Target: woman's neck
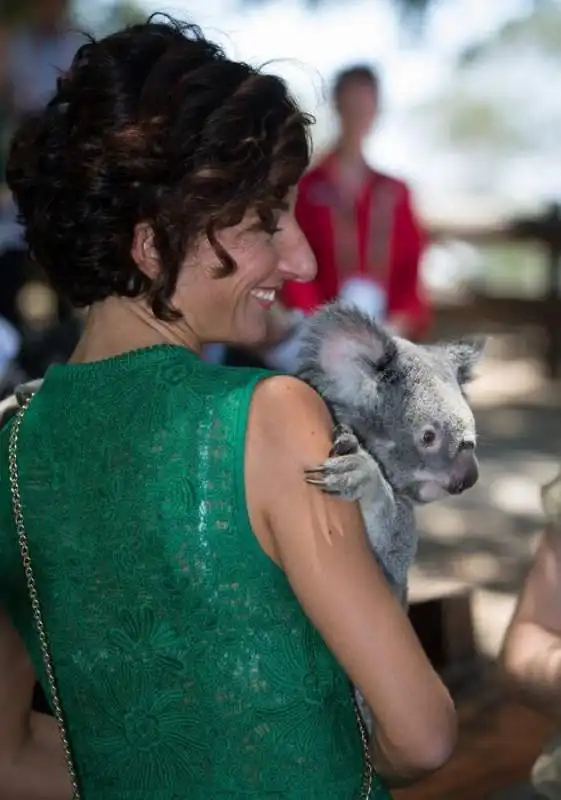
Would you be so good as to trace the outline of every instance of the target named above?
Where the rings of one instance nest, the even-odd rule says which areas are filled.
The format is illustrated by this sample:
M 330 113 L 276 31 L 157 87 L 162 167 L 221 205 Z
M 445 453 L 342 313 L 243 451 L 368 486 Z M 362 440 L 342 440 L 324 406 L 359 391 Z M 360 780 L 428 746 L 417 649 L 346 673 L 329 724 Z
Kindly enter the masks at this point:
M 115 356 L 137 349 L 160 344 L 170 344 L 185 347 L 196 352 L 201 352 L 201 343 L 184 320 L 168 322 L 155 318 L 143 301 L 123 298 L 109 298 L 89 309 L 87 314 L 83 331 L 77 346 L 70 360 L 78 363 L 95 361 Z

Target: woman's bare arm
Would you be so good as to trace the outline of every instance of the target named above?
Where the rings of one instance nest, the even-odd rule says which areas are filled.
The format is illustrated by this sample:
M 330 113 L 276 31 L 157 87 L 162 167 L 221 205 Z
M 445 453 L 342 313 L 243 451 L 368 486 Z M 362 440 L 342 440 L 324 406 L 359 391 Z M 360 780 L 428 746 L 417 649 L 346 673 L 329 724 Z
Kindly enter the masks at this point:
M 546 532 L 539 546 L 531 569 L 528 575 L 519 599 L 518 604 L 504 640 L 500 661 L 508 681 L 529 703 L 561 721 L 561 532 L 552 528 Z
M 4 612 L 0 610 L 0 800 L 69 800 L 73 795 L 65 764 L 64 756 L 56 722 L 52 717 L 31 711 L 35 677 L 33 669 L 19 637 Z
M 332 422 L 322 400 L 308 387 L 292 377 L 275 377 L 263 382 L 255 392 L 248 431 L 246 472 L 248 500 L 253 526 L 266 551 L 280 564 L 303 608 L 354 683 L 360 688 L 376 720 L 377 742 L 373 749 L 379 771 L 387 776 L 414 779 L 441 766 L 449 757 L 456 740 L 456 717 L 451 697 L 428 661 L 404 611 L 393 597 L 368 546 L 359 506 L 328 496 L 304 481 L 304 469 L 323 462 L 331 447 Z

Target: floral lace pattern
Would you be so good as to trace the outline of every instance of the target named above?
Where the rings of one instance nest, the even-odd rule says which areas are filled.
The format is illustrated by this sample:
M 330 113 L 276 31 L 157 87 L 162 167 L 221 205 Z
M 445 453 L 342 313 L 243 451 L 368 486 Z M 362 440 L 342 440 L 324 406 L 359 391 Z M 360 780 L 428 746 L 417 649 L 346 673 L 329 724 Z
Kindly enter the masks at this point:
M 181 348 L 160 346 L 95 364 L 52 367 L 39 394 L 33 400 L 21 428 L 19 458 L 22 497 L 30 547 L 57 679 L 83 796 L 88 800 L 233 800 L 267 798 L 294 800 L 349 800 L 360 797 L 363 757 L 348 680 L 314 628 L 304 616 L 281 571 L 263 554 L 248 525 L 243 488 L 243 461 L 246 418 L 254 385 L 265 373 L 244 369 L 226 369 L 205 363 Z M 7 471 L 7 431 L 0 438 L 0 598 L 28 647 L 40 680 L 44 680 L 12 519 Z M 369 797 L 374 800 L 390 798 L 376 779 Z

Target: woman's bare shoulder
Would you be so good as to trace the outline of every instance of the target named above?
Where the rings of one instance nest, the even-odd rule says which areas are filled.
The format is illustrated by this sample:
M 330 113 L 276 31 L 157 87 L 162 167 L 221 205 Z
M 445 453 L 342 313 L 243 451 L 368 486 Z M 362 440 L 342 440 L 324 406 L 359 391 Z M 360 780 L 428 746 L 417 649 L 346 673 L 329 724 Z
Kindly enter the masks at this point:
M 267 442 L 283 449 L 292 450 L 296 444 L 294 437 L 299 440 L 300 447 L 309 447 L 326 456 L 326 444 L 331 442 L 333 421 L 325 403 L 318 393 L 308 385 L 296 377 L 281 375 L 274 375 L 261 382 L 256 388 L 252 404 L 252 423 L 261 430 Z

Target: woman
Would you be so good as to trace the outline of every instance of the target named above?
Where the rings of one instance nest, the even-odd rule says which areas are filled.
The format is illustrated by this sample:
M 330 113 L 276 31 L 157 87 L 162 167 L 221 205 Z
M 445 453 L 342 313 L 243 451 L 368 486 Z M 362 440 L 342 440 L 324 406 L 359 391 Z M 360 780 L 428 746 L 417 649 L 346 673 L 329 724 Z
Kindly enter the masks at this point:
M 226 369 L 201 360 L 201 346 L 215 341 L 254 346 L 265 336 L 271 301 L 286 279 L 311 280 L 316 266 L 294 217 L 295 187 L 308 162 L 307 119 L 298 109 L 281 80 L 229 59 L 196 28 L 152 21 L 82 47 L 46 110 L 15 135 L 7 173 L 26 227 L 29 246 L 56 286 L 79 307 L 89 307 L 83 335 L 69 364 L 52 366 L 21 421 L 16 450 L 25 525 L 78 783 L 85 800 L 277 797 L 306 800 L 388 796 L 377 774 L 369 775 L 368 761 L 389 780 L 410 780 L 439 766 L 450 755 L 456 721 L 450 697 L 427 661 L 407 619 L 390 594 L 368 548 L 358 507 L 326 496 L 304 483 L 303 470 L 323 460 L 330 450 L 331 422 L 321 398 L 298 380 L 249 369 Z M 30 711 L 35 674 L 46 687 L 11 510 L 7 452 L 13 425 L 1 432 L 0 539 L 0 701 L 3 719 L 0 741 L 0 798 L 67 800 L 72 792 L 54 720 Z M 360 686 L 377 719 L 377 739 L 364 749 L 348 678 Z

